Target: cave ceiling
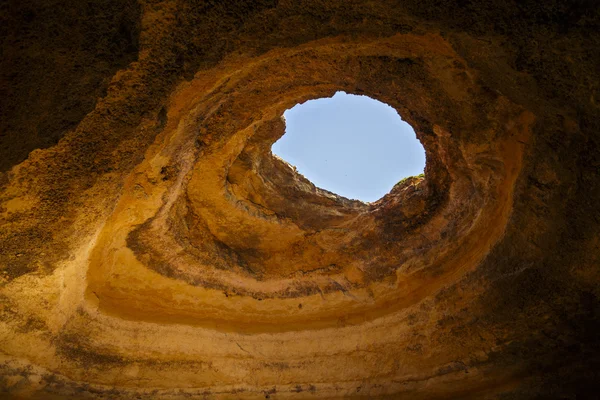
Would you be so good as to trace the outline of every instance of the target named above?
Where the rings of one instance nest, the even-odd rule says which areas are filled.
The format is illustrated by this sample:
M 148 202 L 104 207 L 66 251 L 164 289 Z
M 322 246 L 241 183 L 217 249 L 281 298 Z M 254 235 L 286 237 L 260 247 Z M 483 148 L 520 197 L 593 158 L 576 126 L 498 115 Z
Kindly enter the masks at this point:
M 596 399 L 600 378 L 600 92 L 600 7 L 593 1 L 536 2 L 532 1 L 280 1 L 86 0 L 82 2 L 9 0 L 0 5 L 2 41 L 0 99 L 0 395 L 17 399 L 305 399 L 369 398 L 412 399 Z M 271 145 L 285 133 L 284 111 L 307 100 L 331 96 L 338 91 L 364 95 L 391 105 L 414 129 L 427 154 L 425 175 L 402 180 L 379 201 L 368 203 L 345 198 L 315 186 L 291 166 L 271 153 Z

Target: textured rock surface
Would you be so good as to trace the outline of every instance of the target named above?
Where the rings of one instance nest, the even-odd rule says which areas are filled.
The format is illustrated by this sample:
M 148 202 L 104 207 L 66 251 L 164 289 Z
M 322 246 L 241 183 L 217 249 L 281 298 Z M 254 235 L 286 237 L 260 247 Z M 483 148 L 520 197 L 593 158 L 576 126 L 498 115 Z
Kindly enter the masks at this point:
M 60 1 L 6 1 L 2 6 L 2 62 L 0 216 L 0 393 L 11 398 L 67 399 L 112 398 L 432 398 L 544 399 L 595 398 L 600 366 L 600 288 L 600 94 L 600 8 L 592 1 L 540 2 L 363 1 L 79 2 L 76 6 Z M 348 200 L 317 188 L 269 152 L 271 144 L 284 133 L 283 111 L 308 99 L 329 96 L 339 90 L 366 95 L 392 105 L 413 126 L 427 153 L 426 177 L 404 180 L 382 199 L 369 204 Z

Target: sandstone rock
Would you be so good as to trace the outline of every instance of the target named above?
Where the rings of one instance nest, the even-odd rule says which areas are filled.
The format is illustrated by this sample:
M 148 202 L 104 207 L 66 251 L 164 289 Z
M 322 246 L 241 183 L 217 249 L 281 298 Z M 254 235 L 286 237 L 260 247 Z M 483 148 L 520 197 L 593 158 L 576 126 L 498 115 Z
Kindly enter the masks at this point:
M 535 398 L 595 398 L 599 375 L 600 208 L 599 7 L 592 2 L 482 2 L 407 1 L 205 2 L 163 1 L 70 3 L 58 1 L 7 1 L 3 10 L 0 217 L 0 392 L 11 398 L 61 399 L 298 398 L 516 399 Z M 404 180 L 378 202 L 362 203 L 319 189 L 269 150 L 285 130 L 284 111 L 306 100 L 333 95 L 338 90 L 369 96 L 391 105 L 413 126 L 428 155 L 425 176 Z

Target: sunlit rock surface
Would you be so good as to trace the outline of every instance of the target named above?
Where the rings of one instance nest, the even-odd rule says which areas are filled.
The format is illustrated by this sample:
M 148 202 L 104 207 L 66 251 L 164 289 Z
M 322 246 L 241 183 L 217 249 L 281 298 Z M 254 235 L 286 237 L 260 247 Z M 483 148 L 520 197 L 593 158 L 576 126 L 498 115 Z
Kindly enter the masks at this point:
M 2 5 L 0 232 L 0 395 L 10 398 L 59 399 L 405 398 L 542 399 L 592 398 L 600 379 L 599 294 L 600 272 L 600 129 L 599 82 L 600 10 L 594 2 L 473 2 L 461 6 L 451 1 L 205 2 L 152 1 L 40 2 L 10 0 Z M 391 105 L 413 126 L 428 155 L 425 176 L 406 179 L 378 202 L 364 204 L 317 188 L 269 150 L 285 130 L 282 112 L 298 103 L 340 92 L 366 95 Z

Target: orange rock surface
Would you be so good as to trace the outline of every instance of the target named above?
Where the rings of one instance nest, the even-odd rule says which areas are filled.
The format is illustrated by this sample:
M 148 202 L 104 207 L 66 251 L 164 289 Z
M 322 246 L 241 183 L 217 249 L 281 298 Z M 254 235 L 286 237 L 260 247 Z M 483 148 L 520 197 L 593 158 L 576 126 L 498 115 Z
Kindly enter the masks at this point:
M 0 193 L 0 395 L 17 399 L 247 399 L 262 398 L 537 399 L 592 398 L 600 380 L 600 303 L 600 129 L 599 84 L 600 8 L 592 2 L 535 3 L 414 1 L 201 2 L 88 0 L 73 6 L 63 1 L 8 1 L 5 6 L 2 71 Z M 391 105 L 413 126 L 428 155 L 425 176 L 403 180 L 378 202 L 368 203 L 347 199 L 318 188 L 269 151 L 286 130 L 282 112 L 306 100 L 330 96 L 339 90 L 368 96 Z

